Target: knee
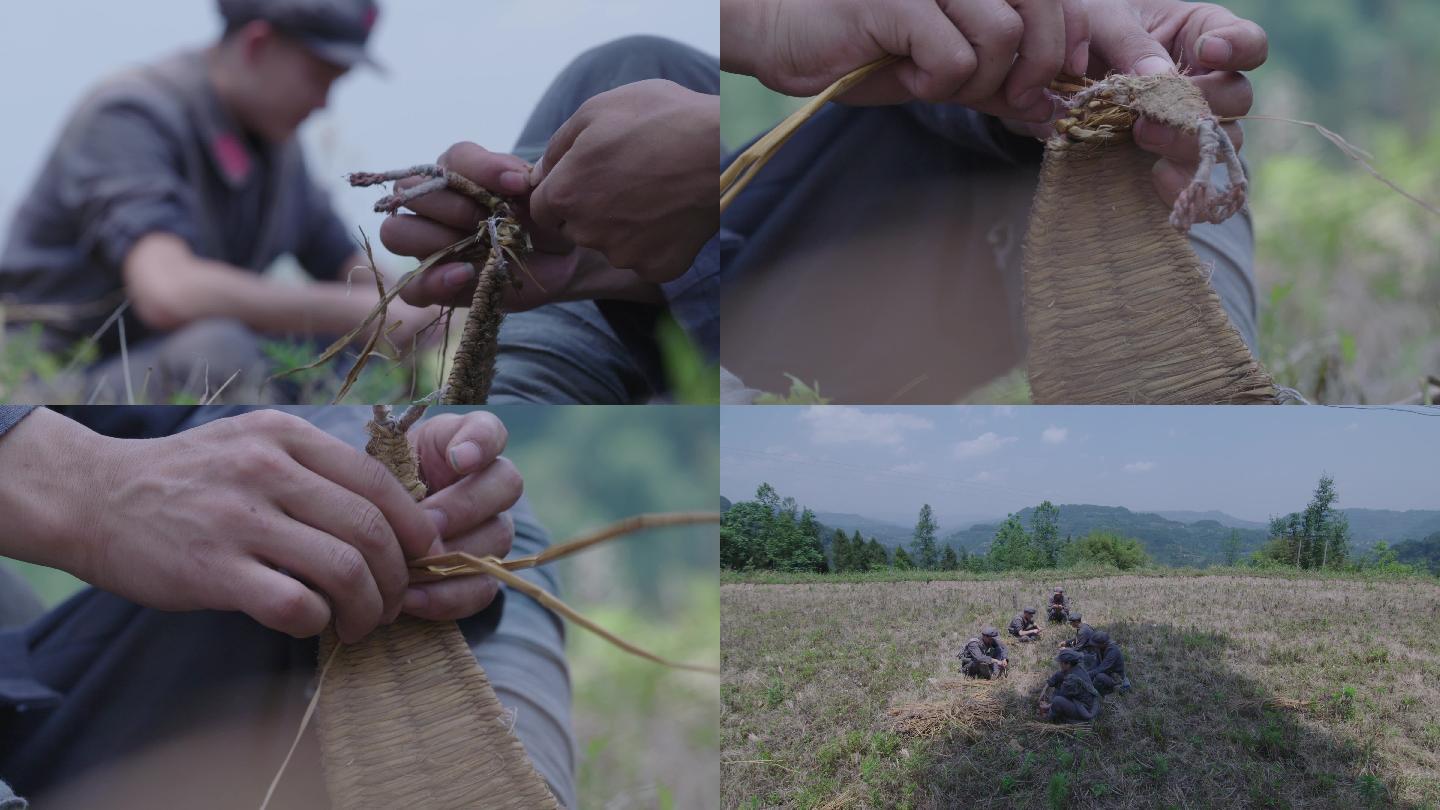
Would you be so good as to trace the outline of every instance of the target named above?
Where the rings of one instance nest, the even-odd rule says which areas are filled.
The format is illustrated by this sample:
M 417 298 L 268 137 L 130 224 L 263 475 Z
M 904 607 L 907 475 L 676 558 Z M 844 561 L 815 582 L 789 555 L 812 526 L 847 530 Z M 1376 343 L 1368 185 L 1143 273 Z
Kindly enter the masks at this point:
M 227 318 L 213 318 L 193 322 L 169 335 L 165 342 L 164 359 L 171 364 L 189 365 L 197 360 L 208 362 L 213 369 L 245 367 L 253 363 L 260 357 L 260 337 L 241 321 Z
M 582 53 L 567 67 L 565 72 L 587 76 L 610 76 L 612 87 L 648 79 L 668 79 L 696 90 L 704 89 L 692 86 L 697 78 L 709 76 L 709 82 L 718 83 L 718 64 L 710 57 L 692 47 L 676 41 L 653 35 L 630 35 L 593 47 Z

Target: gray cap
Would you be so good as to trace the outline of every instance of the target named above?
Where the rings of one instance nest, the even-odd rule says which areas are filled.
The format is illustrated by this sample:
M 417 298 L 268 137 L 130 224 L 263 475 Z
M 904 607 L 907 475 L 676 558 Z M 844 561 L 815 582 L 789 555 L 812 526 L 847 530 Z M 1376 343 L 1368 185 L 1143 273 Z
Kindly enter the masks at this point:
M 375 0 L 218 0 L 218 7 L 227 24 L 232 26 L 243 25 L 258 20 L 269 22 L 276 30 L 298 40 L 323 60 L 349 68 L 362 63 L 379 70 L 384 70 L 366 51 L 367 41 L 378 17 L 379 9 Z
M 992 627 L 988 627 L 983 629 L 981 635 L 984 636 L 993 638 L 998 637 L 999 633 L 997 629 Z
M 1107 632 L 1101 631 L 1096 631 L 1091 637 L 1092 643 L 1100 644 L 1104 645 L 1109 643 L 1110 639 Z
M 1067 614 L 1067 620 L 1071 622 L 1076 622 L 1082 620 L 1082 614 L 1077 611 L 1072 611 Z
M 1023 614 L 1029 614 L 1033 615 L 1037 612 L 1035 608 L 1031 607 L 1027 607 L 1023 609 Z
M 1077 651 L 1067 649 L 1061 651 L 1057 657 L 1057 661 L 1064 663 L 1077 664 L 1082 660 L 1082 656 Z
M 1061 588 L 1057 587 L 1056 589 L 1055 587 L 1055 593 L 1063 593 L 1065 589 Z

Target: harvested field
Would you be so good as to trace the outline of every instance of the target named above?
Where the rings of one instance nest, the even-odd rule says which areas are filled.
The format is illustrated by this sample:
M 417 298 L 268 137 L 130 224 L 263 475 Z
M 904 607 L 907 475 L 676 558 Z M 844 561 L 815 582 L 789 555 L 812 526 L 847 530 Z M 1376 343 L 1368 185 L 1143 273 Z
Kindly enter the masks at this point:
M 722 806 L 729 808 L 792 807 L 1271 807 L 1440 806 L 1440 586 L 1434 579 L 1297 579 L 1236 574 L 1197 576 L 1119 575 L 1098 578 L 792 585 L 728 584 L 722 585 Z M 959 684 L 956 652 L 983 623 L 1003 627 L 1021 606 L 1041 602 L 1049 585 L 1064 586 L 1090 622 L 1120 642 L 1134 686 L 1126 696 L 1108 696 L 1094 727 L 1057 727 L 1035 722 L 1034 702 L 1068 628 L 1049 624 L 1039 644 L 1011 644 L 1012 675 L 991 685 Z

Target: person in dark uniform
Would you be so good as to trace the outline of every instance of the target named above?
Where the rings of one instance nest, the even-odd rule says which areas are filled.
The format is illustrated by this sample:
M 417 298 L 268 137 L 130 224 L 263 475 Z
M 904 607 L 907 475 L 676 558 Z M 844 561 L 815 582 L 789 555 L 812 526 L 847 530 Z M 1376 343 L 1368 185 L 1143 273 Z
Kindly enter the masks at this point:
M 1071 627 L 1075 629 L 1077 635 L 1061 643 L 1060 647 L 1074 650 L 1082 655 L 1082 660 L 1088 665 L 1094 662 L 1095 652 L 1093 646 L 1093 639 L 1094 629 L 1088 624 L 1083 621 L 1083 615 L 1078 611 L 1068 613 L 1068 621 Z
M 1047 617 L 1050 622 L 1065 622 L 1067 613 L 1066 600 L 1063 588 L 1056 587 L 1047 607 Z
M 1117 690 L 1124 692 L 1130 688 L 1130 682 L 1126 674 L 1123 656 L 1118 646 L 1112 642 L 1108 634 L 1103 631 L 1096 631 L 1090 639 L 1097 656 L 1095 663 L 1086 667 L 1094 685 L 1101 694 L 1108 694 Z
M 1034 620 L 1036 613 L 1036 609 L 1032 607 L 1026 607 L 1022 612 L 1014 617 L 1008 627 L 1009 634 L 1023 643 L 1031 642 L 1037 640 L 1041 634 L 1041 630 Z
M 1082 664 L 1082 657 L 1075 650 L 1061 650 L 1057 658 L 1060 669 L 1048 679 L 1039 704 L 1040 711 L 1047 720 L 1058 723 L 1074 723 L 1091 721 L 1099 714 L 1101 698 Z
M 349 232 L 311 177 L 295 132 L 311 113 L 325 106 L 332 84 L 355 65 L 371 62 L 365 47 L 379 12 L 373 0 L 217 0 L 226 26 L 219 42 L 106 78 L 77 105 L 15 216 L 0 258 L 0 301 L 42 305 L 65 314 L 44 322 L 41 347 L 57 352 L 96 335 L 100 357 L 85 376 L 83 391 L 63 394 L 65 401 L 153 401 L 216 390 L 239 371 L 227 391 L 252 403 L 267 366 L 261 352 L 262 336 L 332 339 L 354 328 L 378 300 L 372 283 L 348 283 L 351 268 L 366 266 Z M 389 339 L 406 348 L 434 314 L 404 304 L 392 305 L 391 320 L 401 322 Z M 315 281 L 300 286 L 260 275 L 281 255 L 291 255 Z
M 982 629 L 981 634 L 968 640 L 959 655 L 964 674 L 970 677 L 986 679 L 994 679 L 1003 675 L 1008 665 L 1008 653 L 999 639 L 999 631 L 992 627 Z

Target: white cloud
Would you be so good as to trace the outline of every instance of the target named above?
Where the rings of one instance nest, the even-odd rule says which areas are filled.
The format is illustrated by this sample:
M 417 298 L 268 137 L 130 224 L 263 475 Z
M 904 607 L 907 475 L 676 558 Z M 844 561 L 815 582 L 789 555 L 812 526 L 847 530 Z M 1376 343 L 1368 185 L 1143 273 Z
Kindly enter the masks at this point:
M 1355 431 L 1359 429 L 1359 426 L 1357 422 L 1349 422 L 1344 429 L 1347 431 Z
M 1041 437 L 1044 442 L 1050 444 L 1060 444 L 1065 442 L 1068 436 L 1068 429 L 1051 425 L 1042 432 Z
M 894 465 L 888 468 L 888 472 L 899 474 L 915 474 L 923 472 L 927 466 L 924 462 L 910 462 Z
M 994 473 L 989 471 L 981 471 L 965 479 L 966 482 L 973 483 L 983 483 L 995 481 L 997 477 Z
M 977 457 L 994 453 L 1006 445 L 1017 441 L 1017 437 L 1003 437 L 993 432 L 987 432 L 973 439 L 958 442 L 954 449 L 954 456 L 961 459 Z
M 1002 417 L 1011 418 L 1016 414 L 1016 407 L 1011 405 L 996 406 L 996 414 Z
M 932 430 L 935 424 L 930 419 L 907 413 L 885 413 L 869 412 L 846 406 L 815 406 L 807 409 L 800 418 L 810 426 L 811 441 L 817 444 L 844 444 L 855 443 L 898 448 L 904 445 L 906 431 Z
M 1138 461 L 1125 464 L 1123 470 L 1128 473 L 1143 473 L 1151 471 L 1156 467 L 1156 463 L 1152 461 Z

